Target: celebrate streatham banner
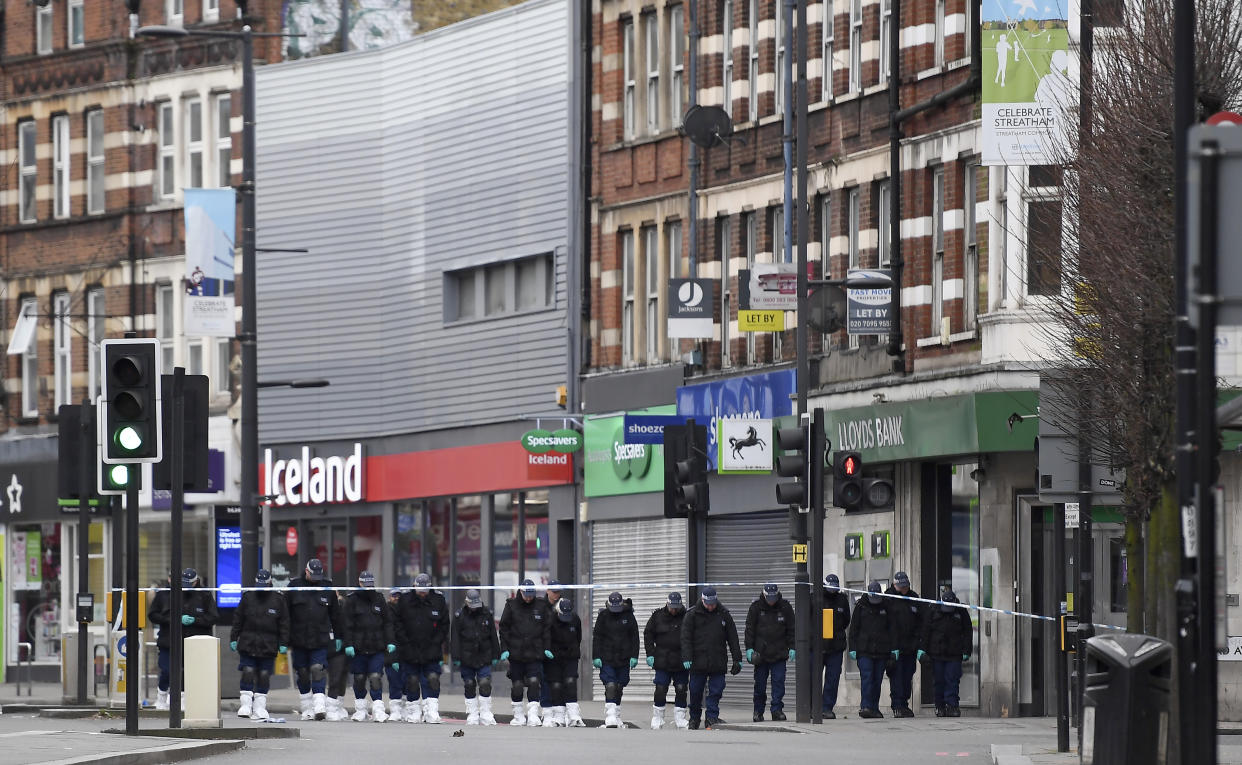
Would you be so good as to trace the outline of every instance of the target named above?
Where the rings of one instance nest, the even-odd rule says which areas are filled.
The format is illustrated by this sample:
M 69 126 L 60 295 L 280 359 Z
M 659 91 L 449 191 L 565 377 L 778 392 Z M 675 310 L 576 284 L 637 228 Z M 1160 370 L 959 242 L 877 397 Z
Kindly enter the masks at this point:
M 1077 62 L 1071 59 L 1068 0 L 981 0 L 981 17 L 983 165 L 1062 165 L 1068 156 L 1067 120 L 1077 114 Z
M 234 312 L 234 254 L 236 195 L 233 189 L 195 189 L 185 188 L 186 270 L 184 312 L 185 334 L 193 336 L 232 337 L 236 335 Z

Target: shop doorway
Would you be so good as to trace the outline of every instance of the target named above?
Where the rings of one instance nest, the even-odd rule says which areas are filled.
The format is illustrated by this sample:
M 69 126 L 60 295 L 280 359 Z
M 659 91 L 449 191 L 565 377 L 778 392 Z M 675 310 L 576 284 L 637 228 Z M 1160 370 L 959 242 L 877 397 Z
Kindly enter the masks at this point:
M 355 582 L 357 574 L 350 566 L 348 524 L 343 520 L 328 522 L 307 523 L 308 541 L 307 561 L 312 557 L 318 558 L 324 565 L 325 571 L 337 586 L 349 586 Z

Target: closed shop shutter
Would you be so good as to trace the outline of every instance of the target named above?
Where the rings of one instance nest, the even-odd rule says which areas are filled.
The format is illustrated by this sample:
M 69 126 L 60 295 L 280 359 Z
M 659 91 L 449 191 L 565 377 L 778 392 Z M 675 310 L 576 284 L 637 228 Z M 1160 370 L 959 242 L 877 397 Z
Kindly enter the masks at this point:
M 639 698 L 645 700 L 642 709 L 650 707 L 654 671 L 647 667 L 641 644 L 641 633 L 651 613 L 666 603 L 668 592 L 675 588 L 686 598 L 687 559 L 686 554 L 686 520 L 654 518 L 644 520 L 597 522 L 592 524 L 591 558 L 592 583 L 607 586 L 635 583 L 681 583 L 671 587 L 619 588 L 623 596 L 632 599 L 640 635 L 640 662 L 631 673 L 630 683 L 626 690 L 626 698 L 635 700 L 628 707 L 637 707 Z M 583 628 L 589 637 L 599 609 L 606 607 L 606 601 L 611 589 L 592 589 L 590 612 L 582 614 Z M 605 695 L 596 670 L 592 677 L 593 699 L 602 702 Z M 626 716 L 635 721 L 639 719 L 636 713 L 627 712 Z M 584 645 L 583 652 L 589 657 L 590 645 Z
M 717 585 L 719 601 L 731 611 L 738 630 L 739 644 L 743 651 L 742 673 L 736 676 L 727 675 L 722 703 L 743 704 L 749 707 L 753 698 L 753 673 L 751 665 L 744 661 L 744 634 L 746 618 L 751 603 L 762 595 L 762 584 L 769 581 L 781 583 L 782 596 L 792 603 L 795 597 L 791 587 L 797 567 L 793 563 L 787 511 L 777 511 L 708 518 L 706 574 L 708 582 L 740 582 L 751 583 L 744 586 Z M 786 685 L 786 708 L 794 707 L 794 672 L 790 665 Z M 746 722 L 750 719 L 727 720 L 729 722 Z

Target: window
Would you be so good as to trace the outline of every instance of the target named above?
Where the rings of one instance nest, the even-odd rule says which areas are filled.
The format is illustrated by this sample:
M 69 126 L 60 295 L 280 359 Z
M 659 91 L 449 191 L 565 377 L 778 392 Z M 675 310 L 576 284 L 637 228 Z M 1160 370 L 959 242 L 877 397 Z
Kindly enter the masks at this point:
M 964 5 L 964 20 L 965 18 L 963 37 L 963 58 L 970 58 L 972 51 L 972 32 L 974 23 L 973 16 L 973 0 L 965 0 Z M 1096 23 L 1100 26 L 1099 7 L 1099 3 L 1095 3 L 1093 9 L 1096 14 Z
M 220 0 L 204 0 L 203 8 L 205 21 L 215 21 L 219 19 L 219 6 Z
M 666 243 L 669 261 L 669 269 L 668 274 L 669 278 L 679 278 L 683 277 L 682 258 L 682 230 L 680 221 L 670 221 L 665 223 Z
M 862 66 L 862 0 L 850 0 L 850 54 L 849 77 L 849 92 L 856 92 L 861 90 Z
M 743 214 L 745 259 L 747 271 L 752 271 L 756 262 L 758 233 L 756 212 L 751 211 Z M 747 332 L 746 337 L 747 356 L 745 361 L 749 365 L 753 365 L 756 360 L 756 353 L 755 332 Z
M 889 181 L 885 180 L 877 183 L 877 224 L 878 228 L 877 237 L 878 245 L 877 250 L 877 263 L 880 268 L 888 268 L 891 264 L 891 211 L 890 186 Z
M 170 102 L 161 102 L 157 107 L 159 126 L 159 163 L 158 168 L 159 196 L 164 199 L 170 199 L 174 197 L 176 190 L 176 141 L 174 121 L 173 106 Z
M 832 277 L 831 264 L 832 216 L 832 197 L 826 194 L 821 197 L 819 206 L 820 214 L 820 238 L 821 278 L 827 279 Z M 826 349 L 829 347 L 831 333 L 826 332 L 821 335 L 822 347 Z
M 444 274 L 445 296 L 444 307 L 444 321 L 449 322 L 495 317 L 545 308 L 555 304 L 555 260 L 551 254 L 495 263 Z
M 217 187 L 226 188 L 232 186 L 231 158 L 232 152 L 231 107 L 231 95 L 223 94 L 215 97 L 216 129 L 215 139 L 216 145 Z
M 935 0 L 934 62 L 936 66 L 942 66 L 945 62 L 945 36 L 946 28 L 945 24 L 946 8 L 946 0 Z
M 484 316 L 491 316 L 506 313 L 509 309 L 506 269 L 503 263 L 485 267 L 483 274 L 484 284 Z
M 104 114 L 102 110 L 96 109 L 86 113 L 87 147 L 87 213 L 100 213 L 106 209 L 106 182 Z
M 748 36 L 749 56 L 748 85 L 748 116 L 750 121 L 758 120 L 758 96 L 759 56 L 758 47 L 759 9 L 758 0 L 750 0 L 748 11 L 749 37 Z
M 204 374 L 204 349 L 202 341 L 189 341 L 187 348 L 188 352 L 188 360 L 186 366 L 187 374 L 194 375 L 199 375 Z
M 785 78 L 784 73 L 786 49 L 784 9 L 784 0 L 775 0 L 774 5 L 775 38 L 774 44 L 775 102 L 774 108 L 776 114 L 783 114 L 785 99 Z
M 643 249 L 643 266 L 645 273 L 646 307 L 646 343 L 645 360 L 649 363 L 656 361 L 659 357 L 659 282 L 658 230 L 653 226 L 642 229 Z
M 633 231 L 623 231 L 620 235 L 620 251 L 622 263 L 623 277 L 622 345 L 622 362 L 628 364 L 634 362 L 634 314 L 635 268 L 634 235 Z
M 184 23 L 184 0 L 165 0 L 167 25 L 180 26 Z
M 833 64 L 835 27 L 834 9 L 832 0 L 822 0 L 823 5 L 822 38 L 822 47 L 821 56 L 823 73 L 822 78 L 822 94 L 824 102 L 830 100 L 833 96 L 833 78 L 834 68 Z
M 721 14 L 722 46 L 722 80 L 723 92 L 722 97 L 723 107 L 728 114 L 732 115 L 733 46 L 732 40 L 733 18 L 733 5 L 732 0 L 723 0 Z
M 931 293 L 931 329 L 933 333 L 939 333 L 944 313 L 944 244 L 945 240 L 944 219 L 944 167 L 937 167 L 932 172 L 932 254 Z
M 34 222 L 37 218 L 36 188 L 37 184 L 37 156 L 36 149 L 37 139 L 36 124 L 33 120 L 19 123 L 20 184 L 20 218 L 22 222 Z
M 188 99 L 185 105 L 185 125 L 187 156 L 186 161 L 189 188 L 202 188 L 204 179 L 203 112 L 201 99 Z
M 771 224 L 772 254 L 772 263 L 787 262 L 786 233 L 784 222 L 784 210 L 783 205 L 778 205 L 773 208 L 770 218 Z
M 632 138 L 634 134 L 635 90 L 635 70 L 634 29 L 633 20 L 625 20 L 622 27 L 624 96 L 623 105 L 623 132 L 626 139 Z
M 53 295 L 54 375 L 54 407 L 58 411 L 60 406 L 72 403 L 72 352 L 72 333 L 70 303 L 70 295 L 66 292 L 59 292 Z
M 80 47 L 84 45 L 84 0 L 69 0 L 68 13 L 68 37 L 69 47 Z
M 1028 295 L 1056 295 L 1060 293 L 1062 282 L 1061 249 L 1062 245 L 1062 222 L 1063 206 L 1061 198 L 1061 183 L 1059 167 L 1032 166 L 1029 170 L 1028 190 L 1026 195 L 1027 227 L 1026 247 L 1027 255 L 1026 277 Z
M 675 124 L 680 125 L 682 120 L 683 106 L 683 73 L 685 53 L 685 46 L 683 6 L 678 5 L 669 8 L 669 52 L 670 56 L 669 69 L 671 79 L 670 88 L 670 115 Z
M 52 120 L 53 136 L 53 180 L 54 218 L 67 218 L 70 213 L 70 179 L 69 175 L 70 149 L 69 118 L 65 115 L 58 115 Z
M 231 392 L 232 376 L 231 371 L 232 353 L 231 338 L 216 338 L 214 359 L 215 363 L 214 370 L 212 377 L 213 388 L 216 393 L 226 394 Z
M 721 367 L 726 368 L 732 366 L 730 329 L 731 325 L 732 301 L 731 280 L 732 276 L 731 249 L 731 227 L 729 217 L 725 216 L 718 219 L 717 226 L 717 238 L 721 267 L 721 293 L 722 297 L 721 320 Z
M 100 356 L 101 344 L 106 336 L 106 305 L 104 289 L 99 288 L 88 289 L 86 300 L 87 324 L 88 397 L 92 402 L 101 392 L 101 371 Z
M 649 13 L 643 17 L 645 33 L 646 92 L 647 124 L 648 132 L 653 133 L 657 132 L 659 127 L 659 57 L 657 16 L 653 13 Z
M 964 172 L 964 214 L 963 277 L 964 275 L 962 312 L 964 329 L 968 330 L 973 329 L 978 309 L 979 272 L 976 211 L 978 190 L 978 164 L 967 163 Z
M 890 53 L 892 21 L 892 0 L 880 0 L 880 16 L 881 20 L 880 29 L 879 54 L 880 58 L 879 69 L 879 82 L 887 82 L 891 71 Z M 972 0 L 967 0 L 968 4 Z
M 156 337 L 160 340 L 161 358 L 162 369 L 172 370 L 175 365 L 175 315 L 174 294 L 173 287 L 168 284 L 158 284 L 156 288 Z
M 847 216 L 848 248 L 847 269 L 860 268 L 860 190 L 856 187 L 849 189 L 847 196 Z
M 26 417 L 38 417 L 38 386 L 37 327 L 38 307 L 37 298 L 29 297 L 22 300 L 18 326 L 13 330 L 16 337 L 23 321 L 27 322 L 25 326 L 26 338 L 14 338 L 26 340 L 22 347 L 22 415 Z
M 48 54 L 52 52 L 53 44 L 53 6 L 49 3 L 37 9 L 36 30 L 37 54 Z

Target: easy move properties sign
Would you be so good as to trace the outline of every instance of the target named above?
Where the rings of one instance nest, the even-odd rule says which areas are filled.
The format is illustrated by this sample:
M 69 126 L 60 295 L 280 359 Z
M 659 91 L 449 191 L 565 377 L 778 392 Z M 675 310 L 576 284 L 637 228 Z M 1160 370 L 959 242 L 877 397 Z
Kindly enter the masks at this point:
M 587 417 L 584 425 L 585 443 L 585 497 L 631 494 L 663 491 L 663 446 L 649 443 L 626 443 L 625 416 Z M 630 415 L 675 415 L 675 406 L 669 405 L 628 413 Z

